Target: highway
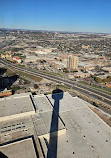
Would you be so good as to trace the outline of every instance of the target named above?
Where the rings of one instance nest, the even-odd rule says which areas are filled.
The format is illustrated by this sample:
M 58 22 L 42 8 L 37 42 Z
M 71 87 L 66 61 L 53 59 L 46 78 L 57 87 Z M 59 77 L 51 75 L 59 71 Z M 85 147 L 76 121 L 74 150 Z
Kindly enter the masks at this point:
M 8 46 L 14 42 L 14 40 L 11 40 L 8 42 L 0 44 L 0 49 L 4 48 L 4 47 Z
M 71 88 L 89 97 L 92 97 L 101 101 L 109 105 L 111 105 L 111 96 L 96 90 L 97 89 L 92 89 L 91 87 L 77 83 L 78 82 L 68 80 L 68 79 L 57 77 L 59 76 L 54 76 L 49 74 L 38 71 L 37 70 L 27 69 L 23 67 L 21 67 L 14 63 L 12 63 L 4 59 L 1 59 L 0 57 L 0 62 L 7 66 L 8 67 L 30 74 L 44 78 L 45 78 L 52 81 L 56 82 L 60 84 L 62 83 L 63 84 L 66 86 Z

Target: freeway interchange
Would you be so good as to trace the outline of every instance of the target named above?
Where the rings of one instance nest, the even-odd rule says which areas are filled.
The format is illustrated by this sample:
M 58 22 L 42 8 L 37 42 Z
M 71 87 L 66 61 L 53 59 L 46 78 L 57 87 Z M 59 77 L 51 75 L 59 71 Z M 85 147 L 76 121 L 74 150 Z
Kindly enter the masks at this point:
M 16 70 L 24 72 L 28 74 L 33 74 L 31 75 L 37 76 L 43 78 L 45 78 L 52 81 L 56 82 L 60 84 L 62 84 L 75 90 L 79 92 L 80 93 L 84 94 L 86 96 L 95 98 L 96 101 L 96 99 L 100 101 L 101 101 L 106 104 L 111 106 L 111 96 L 102 92 L 97 90 L 97 89 L 92 88 L 86 85 L 83 85 L 74 81 L 69 80 L 64 78 L 60 78 L 59 76 L 56 76 L 42 72 L 36 70 L 30 69 L 24 68 L 26 67 L 21 67 L 14 63 L 12 63 L 4 59 L 1 59 L 0 57 L 0 62 L 9 68 L 9 67 Z

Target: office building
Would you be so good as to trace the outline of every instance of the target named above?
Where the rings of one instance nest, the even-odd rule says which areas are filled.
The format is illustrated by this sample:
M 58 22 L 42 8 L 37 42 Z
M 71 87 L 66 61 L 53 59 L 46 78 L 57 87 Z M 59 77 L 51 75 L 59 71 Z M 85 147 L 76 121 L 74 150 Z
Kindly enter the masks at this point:
M 73 55 L 75 56 L 70 55 L 68 58 L 67 67 L 69 70 L 70 71 L 78 70 L 78 55 Z

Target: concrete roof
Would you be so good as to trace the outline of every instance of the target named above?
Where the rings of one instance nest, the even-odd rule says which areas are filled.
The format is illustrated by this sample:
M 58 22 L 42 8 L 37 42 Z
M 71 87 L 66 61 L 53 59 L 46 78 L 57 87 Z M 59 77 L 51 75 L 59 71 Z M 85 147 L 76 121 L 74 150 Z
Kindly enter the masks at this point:
M 9 158 L 21 158 L 19 157 L 24 158 L 37 158 L 35 151 L 34 146 L 32 139 L 33 138 L 29 138 L 21 141 L 19 141 L 9 144 L 5 145 L 2 147 L 0 147 L 0 152 Z
M 37 95 L 33 97 L 33 103 L 32 102 L 29 94 L 25 95 L 17 95 L 3 99 L 0 100 L 4 105 L 8 107 L 8 102 L 9 100 L 9 105 L 10 109 L 8 108 L 8 114 L 13 114 L 19 112 L 24 109 L 24 113 L 33 109 L 34 111 L 33 104 L 34 104 L 36 110 L 31 117 L 30 115 L 16 118 L 10 120 L 2 121 L 0 123 L 0 144 L 6 142 L 21 138 L 28 136 L 35 135 L 39 138 L 40 145 L 44 156 L 50 158 L 47 156 L 50 148 L 50 157 L 56 153 L 57 153 L 57 158 L 74 158 L 72 157 L 79 158 L 109 158 L 111 154 L 111 149 L 110 151 L 111 143 L 111 128 L 91 110 L 88 106 L 90 104 L 77 97 L 72 97 L 69 93 L 65 92 L 62 95 L 57 93 L 52 95 L 51 94 L 46 96 L 44 95 Z M 13 152 L 15 157 L 23 157 L 20 153 L 24 154 L 24 157 L 28 157 L 27 155 L 25 156 L 25 151 L 27 148 L 27 154 L 28 152 L 32 153 L 32 158 L 35 157 L 33 155 L 34 151 L 32 145 L 30 145 L 31 140 L 26 143 L 26 148 L 23 142 L 23 148 L 22 145 L 19 145 L 20 141 L 18 141 L 18 145 L 10 144 L 10 147 L 3 145 L 2 150 L 6 156 L 11 157 Z M 18 112 L 13 110 L 14 106 L 18 106 L 17 107 Z M 17 105 L 13 105 L 14 103 L 14 97 L 17 102 Z M 12 107 L 12 111 L 10 112 L 11 107 Z M 24 108 L 26 105 L 27 109 Z M 7 100 L 5 104 L 5 99 Z M 17 150 L 20 149 L 20 151 Z M 1 146 L 0 150 L 1 151 Z M 18 156 L 17 154 L 18 151 Z
M 68 157 L 73 158 L 71 157 L 84 158 L 94 158 L 98 157 L 105 158 L 110 157 L 111 153 L 110 147 L 111 145 L 111 128 L 105 123 L 92 111 L 88 108 L 89 103 L 86 103 L 77 97 L 72 97 L 69 93 L 65 92 L 62 99 L 59 102 L 59 114 L 60 118 L 63 122 L 65 124 L 66 132 L 65 134 L 58 137 L 57 140 L 53 137 L 53 142 L 51 145 L 51 153 L 49 153 L 53 155 L 56 152 L 54 146 L 56 140 L 58 145 L 57 150 L 57 157 L 60 158 L 64 157 Z M 50 143 L 50 139 L 45 140 L 43 136 L 40 139 L 46 158 L 48 151 L 47 144 L 46 142 Z M 56 96 L 58 99 L 58 94 L 55 94 L 55 100 L 53 99 L 52 98 L 52 94 L 47 96 L 50 101 L 54 107 Z M 45 116 L 45 112 L 40 114 L 40 116 L 48 125 L 49 119 L 48 121 L 48 116 Z M 42 97 L 41 100 L 42 102 Z M 44 108 L 43 111 L 45 110 Z M 48 115 L 49 111 L 47 114 Z
M 45 95 L 41 94 L 43 95 L 35 95 L 34 98 L 36 105 L 36 109 L 40 110 L 39 111 L 39 113 L 41 113 L 51 111 L 53 110 L 53 108 L 47 99 Z
M 9 96 L 11 97 L 1 98 L 0 101 L 0 121 L 7 120 L 10 118 L 11 120 L 11 118 L 15 118 L 26 115 L 34 114 L 35 112 L 32 101 L 31 100 L 29 94 L 25 95 L 27 94 L 17 94 L 19 95 Z M 18 114 L 20 115 L 17 115 Z
M 60 130 L 64 130 L 65 128 L 63 124 L 60 119 L 57 116 L 55 112 L 57 111 L 53 111 L 53 107 L 50 103 L 45 95 L 37 95 L 39 96 L 34 96 L 34 101 L 36 105 L 36 109 L 39 110 L 39 115 L 38 113 L 35 115 L 33 117 L 34 126 L 36 130 L 37 134 L 40 138 L 41 135 L 42 137 L 46 135 L 46 137 L 51 133 L 49 132 L 54 132 L 57 130 L 53 128 L 52 130 L 51 127 L 52 116 L 53 114 L 56 120 L 58 118 L 58 131 Z
M 31 135 L 33 135 L 34 131 L 33 130 L 34 126 L 33 128 L 33 123 L 31 118 L 30 116 L 17 119 L 19 118 L 14 119 L 1 122 L 0 123 L 0 144 L 2 144 L 2 143 L 10 141 L 21 138 Z
M 78 101 L 78 97 L 73 98 L 68 92 L 64 92 L 66 93 L 63 93 L 63 97 L 64 98 L 60 99 L 59 108 L 59 113 L 69 111 L 73 109 L 79 108 L 83 108 L 84 106 L 85 105 L 79 102 L 81 101 Z M 55 96 L 55 100 L 53 99 L 51 94 L 49 95 L 48 96 L 48 97 L 54 107 L 54 103 L 56 99 L 57 97 L 58 99 L 58 97 L 57 93 Z

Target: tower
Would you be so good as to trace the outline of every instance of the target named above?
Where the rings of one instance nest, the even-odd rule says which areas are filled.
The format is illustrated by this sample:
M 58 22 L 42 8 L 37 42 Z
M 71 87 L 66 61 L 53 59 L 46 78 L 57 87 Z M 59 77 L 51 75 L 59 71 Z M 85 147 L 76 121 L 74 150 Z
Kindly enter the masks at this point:
M 68 58 L 67 67 L 70 71 L 78 70 L 78 55 L 73 55 L 75 56 L 70 55 Z

